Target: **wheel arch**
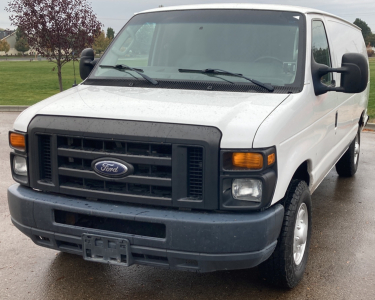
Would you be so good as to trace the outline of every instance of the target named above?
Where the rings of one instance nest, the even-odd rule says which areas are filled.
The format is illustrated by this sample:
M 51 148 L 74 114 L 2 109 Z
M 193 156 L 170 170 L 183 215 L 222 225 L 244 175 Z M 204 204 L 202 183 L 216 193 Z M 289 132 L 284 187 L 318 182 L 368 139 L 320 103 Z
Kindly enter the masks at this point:
M 361 131 L 364 127 L 365 127 L 368 120 L 368 115 L 366 120 L 366 110 L 363 110 L 359 119 L 358 124 Z
M 306 160 L 300 164 L 294 173 L 291 179 L 291 182 L 293 179 L 297 179 L 305 181 L 310 188 L 311 176 L 311 162 L 310 160 Z
M 285 185 L 285 190 L 283 198 L 281 199 L 282 201 L 285 197 L 290 186 L 294 179 L 295 180 L 300 180 L 305 181 L 311 192 L 311 188 L 310 183 L 313 181 L 311 173 L 311 169 L 312 161 L 308 159 L 299 164 L 299 165 L 295 170 L 292 176 L 289 181 L 288 185 Z

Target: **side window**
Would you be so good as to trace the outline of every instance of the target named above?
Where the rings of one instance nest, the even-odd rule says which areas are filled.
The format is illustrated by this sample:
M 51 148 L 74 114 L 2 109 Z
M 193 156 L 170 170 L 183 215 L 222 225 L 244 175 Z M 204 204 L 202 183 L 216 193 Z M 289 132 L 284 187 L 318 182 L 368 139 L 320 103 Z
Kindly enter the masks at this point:
M 331 67 L 331 63 L 329 47 L 325 30 L 323 22 L 319 20 L 313 20 L 312 25 L 312 50 L 313 56 L 316 62 Z M 323 84 L 330 85 L 332 80 L 332 73 L 328 73 L 321 78 L 321 81 Z

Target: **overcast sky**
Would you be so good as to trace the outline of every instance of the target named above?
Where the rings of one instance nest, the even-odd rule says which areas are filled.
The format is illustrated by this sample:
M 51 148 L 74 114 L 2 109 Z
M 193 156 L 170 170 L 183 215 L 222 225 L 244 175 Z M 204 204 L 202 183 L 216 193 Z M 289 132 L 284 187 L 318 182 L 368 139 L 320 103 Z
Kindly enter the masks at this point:
M 351 22 L 352 22 L 358 17 L 365 21 L 375 34 L 375 0 L 317 0 L 313 1 L 301 0 L 271 0 L 257 1 L 203 0 L 126 0 L 91 0 L 92 7 L 99 19 L 104 25 L 105 29 L 111 26 L 117 33 L 131 16 L 135 13 L 141 11 L 158 7 L 159 5 L 168 6 L 192 4 L 211 3 L 239 3 L 237 2 L 250 3 L 280 4 L 304 6 L 319 9 L 339 16 Z M 4 9 L 10 0 L 0 0 L 0 28 L 11 28 L 9 19 L 9 15 Z

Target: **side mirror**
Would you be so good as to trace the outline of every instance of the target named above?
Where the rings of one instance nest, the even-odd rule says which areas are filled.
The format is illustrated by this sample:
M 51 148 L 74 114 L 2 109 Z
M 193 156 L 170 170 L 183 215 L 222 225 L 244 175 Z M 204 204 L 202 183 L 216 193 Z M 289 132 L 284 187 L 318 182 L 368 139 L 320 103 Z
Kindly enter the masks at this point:
M 343 55 L 341 68 L 330 68 L 325 65 L 316 63 L 314 58 L 312 55 L 312 66 L 311 64 L 313 82 L 314 86 L 315 95 L 320 95 L 330 91 L 342 92 L 347 93 L 358 93 L 362 92 L 366 89 L 368 81 L 368 66 L 366 58 L 362 54 L 356 53 L 348 53 Z M 330 72 L 334 72 L 341 73 L 341 78 L 340 87 L 327 86 L 321 83 L 321 77 Z
M 82 80 L 84 80 L 88 77 L 95 65 L 98 61 L 100 59 L 94 59 L 94 50 L 90 48 L 87 48 L 82 51 L 80 61 L 79 67 L 80 71 L 80 76 Z

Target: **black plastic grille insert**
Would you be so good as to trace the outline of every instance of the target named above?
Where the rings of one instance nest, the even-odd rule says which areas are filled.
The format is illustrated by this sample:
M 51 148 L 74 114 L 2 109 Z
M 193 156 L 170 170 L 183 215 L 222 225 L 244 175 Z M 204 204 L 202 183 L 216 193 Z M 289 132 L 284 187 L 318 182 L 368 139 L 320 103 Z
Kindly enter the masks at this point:
M 189 146 L 188 151 L 188 196 L 192 198 L 198 199 L 202 199 L 203 195 L 203 148 L 198 147 L 190 148 Z
M 40 138 L 40 159 L 41 163 L 40 172 L 40 177 L 41 181 L 48 183 L 52 183 L 52 171 L 51 150 L 51 136 L 47 135 L 41 135 Z

